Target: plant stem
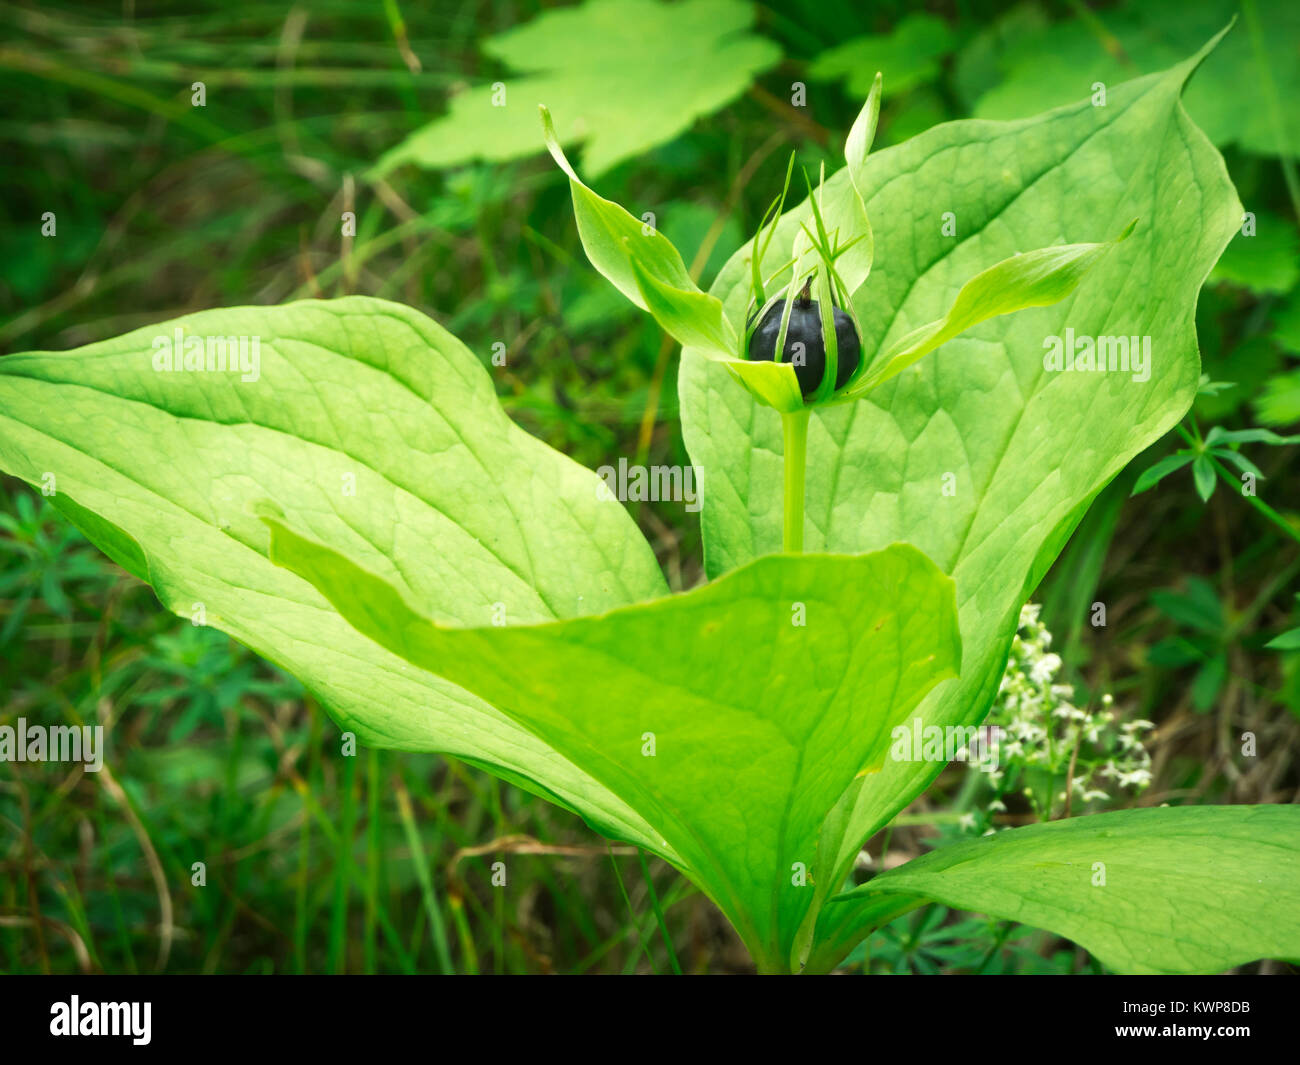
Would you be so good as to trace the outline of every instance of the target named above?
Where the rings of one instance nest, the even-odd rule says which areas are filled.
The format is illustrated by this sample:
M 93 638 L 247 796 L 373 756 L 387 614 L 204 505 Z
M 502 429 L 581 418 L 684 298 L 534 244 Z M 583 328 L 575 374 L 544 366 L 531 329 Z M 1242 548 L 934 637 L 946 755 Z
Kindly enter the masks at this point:
M 801 553 L 803 549 L 803 535 L 805 491 L 806 443 L 809 412 L 806 408 L 790 413 L 782 413 L 784 444 L 784 526 L 783 549 L 786 553 Z

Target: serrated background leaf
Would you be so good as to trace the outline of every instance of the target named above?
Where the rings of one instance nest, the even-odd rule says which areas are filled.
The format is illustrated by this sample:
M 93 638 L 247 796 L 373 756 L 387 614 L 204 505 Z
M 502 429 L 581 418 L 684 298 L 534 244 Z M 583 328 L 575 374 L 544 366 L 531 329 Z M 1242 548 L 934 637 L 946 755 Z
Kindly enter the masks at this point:
M 939 72 L 939 60 L 951 51 L 955 43 L 955 34 L 944 20 L 930 14 L 916 13 L 903 17 L 889 34 L 855 37 L 820 54 L 809 68 L 809 77 L 818 80 L 844 79 L 846 92 L 852 97 L 865 97 L 870 90 L 877 70 L 887 72 L 882 95 L 889 97 L 934 80 Z
M 543 146 L 535 109 L 546 104 L 555 117 L 561 145 L 584 144 L 582 169 L 590 178 L 683 132 L 698 118 L 719 109 L 743 93 L 756 75 L 780 61 L 780 48 L 750 32 L 755 13 L 744 0 L 684 0 L 671 4 L 653 0 L 589 0 L 580 6 L 556 10 L 483 42 L 483 51 L 520 75 L 504 75 L 506 106 L 493 107 L 491 81 L 453 97 L 448 114 L 431 122 L 381 157 L 375 168 L 381 174 L 407 162 L 433 169 L 458 165 L 474 159 L 501 161 L 540 153 Z
M 1260 294 L 1289 292 L 1300 278 L 1300 239 L 1294 222 L 1267 212 L 1256 212 L 1255 234 L 1248 236 L 1240 232 L 1236 234 L 1212 272 L 1210 280 L 1240 285 Z

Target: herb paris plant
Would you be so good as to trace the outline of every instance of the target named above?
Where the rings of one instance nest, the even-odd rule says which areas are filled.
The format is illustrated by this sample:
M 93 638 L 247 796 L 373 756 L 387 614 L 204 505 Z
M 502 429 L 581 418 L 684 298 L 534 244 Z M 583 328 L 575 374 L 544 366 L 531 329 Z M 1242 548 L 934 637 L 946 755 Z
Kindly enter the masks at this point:
M 747 250 L 749 285 L 743 327 L 716 296 L 701 292 L 690 277 L 679 252 L 666 238 L 616 204 L 597 195 L 582 182 L 559 147 L 549 110 L 540 107 L 546 140 L 553 158 L 569 178 L 577 223 L 588 257 L 601 273 L 683 345 L 725 366 L 759 403 L 780 412 L 784 441 L 784 549 L 798 553 L 803 545 L 805 440 L 810 406 L 860 400 L 934 350 L 987 319 L 1029 307 L 1049 305 L 1066 297 L 1109 246 L 1102 243 L 1063 245 L 1012 256 L 980 272 L 963 285 L 945 314 L 904 334 L 869 360 L 840 373 L 837 316 L 841 308 L 850 320 L 843 331 L 860 355 L 860 328 L 851 300 L 870 275 L 875 243 L 863 196 L 868 156 L 878 121 L 882 76 L 877 73 L 870 95 L 845 140 L 846 180 L 828 190 L 823 179 L 804 204 L 783 219 L 797 227 L 776 271 L 765 279 L 765 257 L 778 228 L 790 177 Z M 815 307 L 821 322 L 819 340 L 805 339 L 794 359 L 816 352 L 820 370 L 801 381 L 799 370 L 814 367 L 785 361 L 792 317 L 800 318 L 799 335 Z M 763 332 L 779 303 L 780 317 L 771 345 L 774 359 L 765 359 Z M 1131 222 L 1115 240 L 1127 239 L 1135 224 Z M 808 289 L 816 283 L 817 300 L 809 300 Z M 767 293 L 775 285 L 784 295 Z
M 184 616 L 200 601 L 209 621 L 295 674 L 363 743 L 451 753 L 579 813 L 601 833 L 642 846 L 675 865 L 722 907 L 764 971 L 828 968 L 870 929 L 931 898 L 1031 921 L 1074 937 L 1115 968 L 1195 970 L 1300 953 L 1296 810 L 1284 807 L 1133 811 L 1007 832 L 918 860 L 836 900 L 863 839 L 925 786 L 940 766 L 888 760 L 890 728 L 917 712 L 929 723 L 978 722 L 989 706 L 1021 605 L 1098 489 L 1185 410 L 1198 375 L 1191 319 L 1196 291 L 1240 213 L 1218 158 L 1177 105 L 1194 62 L 1114 89 L 1105 114 L 1086 104 L 1018 124 L 954 123 L 868 159 L 873 102 L 850 133 L 847 166 L 763 234 L 787 295 L 814 273 L 822 314 L 840 303 L 855 316 L 865 361 L 840 391 L 829 373 L 806 404 L 790 364 L 744 359 L 743 324 L 754 299 L 752 257 L 742 248 L 708 295 L 693 287 L 671 245 L 570 176 L 580 233 L 596 266 L 687 346 L 681 382 L 687 444 L 705 473 L 708 585 L 670 597 L 649 547 L 597 477 L 510 424 L 478 359 L 436 323 L 405 307 L 365 298 L 204 312 L 64 354 L 32 353 L 0 359 L 0 466 L 37 485 L 55 475 L 55 503 L 88 537 Z M 1042 372 L 1039 340 L 1068 317 L 1080 330 L 1151 333 L 1168 361 L 1143 393 L 1131 384 Z M 259 336 L 259 380 L 207 370 L 203 338 Z M 808 447 L 807 520 L 781 505 L 793 487 L 776 467 L 785 423 Z M 198 345 L 195 359 L 160 369 L 155 339 L 177 331 Z M 917 222 L 928 203 L 951 203 L 962 237 Z M 1123 245 L 1079 244 L 1101 220 L 1114 233 L 1142 218 Z M 939 474 L 955 466 L 961 491 L 945 503 Z M 807 541 L 817 555 L 777 554 L 783 537 Z M 1095 863 L 1107 865 L 1110 888 L 1096 885 Z
M 1210 46 L 1166 72 L 1111 86 L 1105 108 L 1085 102 L 1014 123 L 948 123 L 870 158 L 866 173 L 878 264 L 856 301 L 866 357 L 943 312 L 968 276 L 1018 248 L 1052 240 L 1075 240 L 1138 217 L 1132 236 L 1105 256 L 1066 301 L 979 325 L 860 402 L 811 412 L 805 535 L 809 550 L 864 551 L 902 539 L 918 546 L 956 581 L 963 646 L 962 678 L 937 688 L 919 708 L 926 727 L 978 724 L 996 694 L 1020 610 L 1100 490 L 1137 454 L 1176 425 L 1193 400 L 1200 374 L 1193 314 L 1200 285 L 1243 217 L 1221 159 L 1182 110 L 1179 95 Z M 782 545 L 781 419 L 737 392 L 711 358 L 687 349 L 679 379 L 684 438 L 695 464 L 710 472 L 702 515 L 706 569 L 715 576 Z M 943 764 L 892 760 L 849 790 L 827 820 L 821 848 L 833 869 L 817 889 L 833 895 L 850 871 L 863 842 L 921 793 Z M 1156 370 L 1145 384 L 1112 374 L 1053 373 L 1043 367 L 1044 339 L 1064 336 L 1070 327 L 1080 336 L 1151 336 Z M 860 902 L 822 906 L 810 966 L 829 967 L 881 919 L 877 907 Z M 711 287 L 725 307 L 745 306 L 749 274 L 742 249 Z M 789 219 L 778 232 L 774 256 L 791 246 L 799 224 Z M 839 173 L 827 182 L 827 197 L 846 187 Z M 955 235 L 943 232 L 941 211 L 957 221 Z

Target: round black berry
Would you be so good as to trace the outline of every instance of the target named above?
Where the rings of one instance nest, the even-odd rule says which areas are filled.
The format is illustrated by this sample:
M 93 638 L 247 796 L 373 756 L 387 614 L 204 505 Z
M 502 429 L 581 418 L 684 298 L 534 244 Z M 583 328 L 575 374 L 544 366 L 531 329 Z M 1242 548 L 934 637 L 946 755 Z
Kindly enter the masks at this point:
M 819 304 L 809 296 L 811 278 L 793 302 L 781 361 L 792 364 L 803 396 L 807 398 L 815 393 L 825 374 L 826 358 Z M 835 308 L 833 317 L 837 344 L 837 366 L 835 390 L 843 388 L 858 366 L 861 353 L 860 341 L 852 320 L 842 309 Z M 749 342 L 748 357 L 749 361 L 773 361 L 786 301 L 782 299 L 771 306 L 754 331 Z

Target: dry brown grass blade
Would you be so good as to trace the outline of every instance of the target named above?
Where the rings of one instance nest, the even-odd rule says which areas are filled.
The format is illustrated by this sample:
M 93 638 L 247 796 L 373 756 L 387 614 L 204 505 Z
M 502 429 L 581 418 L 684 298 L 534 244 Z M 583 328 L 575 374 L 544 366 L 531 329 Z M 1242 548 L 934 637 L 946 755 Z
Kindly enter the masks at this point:
M 156 970 L 161 971 L 165 968 L 172 946 L 174 935 L 174 912 L 170 892 L 160 860 L 148 834 L 121 786 L 116 780 L 106 762 L 96 776 L 107 792 L 122 809 L 141 847 L 154 882 L 160 905 L 159 936 L 159 946 Z

